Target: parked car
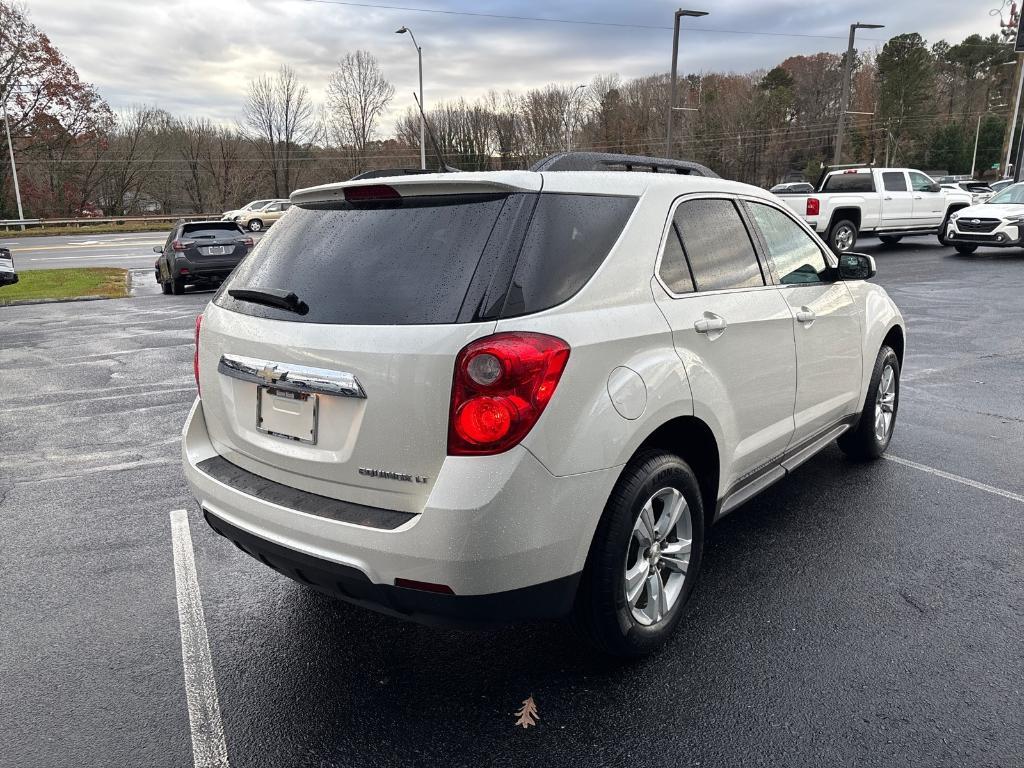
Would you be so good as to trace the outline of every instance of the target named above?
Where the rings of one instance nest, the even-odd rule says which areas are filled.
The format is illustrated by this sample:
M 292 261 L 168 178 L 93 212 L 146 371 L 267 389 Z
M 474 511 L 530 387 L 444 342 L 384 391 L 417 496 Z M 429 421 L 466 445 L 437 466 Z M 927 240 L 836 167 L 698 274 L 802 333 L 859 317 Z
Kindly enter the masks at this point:
M 855 167 L 836 170 L 825 169 L 816 191 L 809 195 L 788 195 L 781 198 L 828 242 L 836 253 L 853 250 L 860 235 L 876 235 L 884 244 L 897 244 L 904 236 L 936 234 L 942 242 L 946 222 L 951 213 L 972 204 L 971 194 L 960 190 L 944 189 L 927 175 L 914 169 L 894 168 Z
M 976 205 L 983 203 L 994 194 L 991 186 L 985 182 L 975 181 L 956 181 L 945 183 L 940 182 L 940 186 L 944 188 L 965 192 L 971 195 L 972 203 Z
M 808 194 L 814 192 L 814 186 L 807 182 L 791 182 L 787 183 L 781 183 L 771 187 L 770 191 L 776 195 L 795 194 Z
M 240 262 L 247 256 L 254 246 L 253 240 L 235 222 L 211 221 L 191 222 L 179 221 L 170 232 L 164 245 L 154 247 L 153 252 L 160 254 L 155 264 L 156 281 L 161 285 L 164 294 L 182 294 L 187 285 L 216 285 L 223 281 Z
M 15 268 L 12 254 L 10 250 L 0 246 L 0 286 L 17 283 L 19 279 Z
M 633 656 L 650 652 L 673 632 L 696 582 L 710 525 L 835 441 L 857 459 L 879 458 L 893 435 L 905 342 L 903 318 L 884 289 L 867 281 L 876 271 L 869 255 L 834 255 L 810 228 L 768 191 L 722 179 L 695 163 L 678 173 L 564 172 L 587 165 L 568 152 L 523 171 L 417 175 L 328 185 L 294 192 L 292 213 L 271 230 L 196 321 L 195 374 L 200 392 L 184 426 L 184 473 L 209 525 L 249 554 L 299 582 L 385 613 L 425 621 L 500 621 L 574 614 L 588 639 L 608 653 Z M 681 161 L 629 160 L 627 167 L 683 169 Z
M 235 221 L 245 213 L 261 209 L 269 204 L 278 201 L 274 199 L 265 199 L 261 200 L 256 200 L 249 203 L 239 209 L 225 212 L 222 217 L 222 220 L 229 221 Z
M 983 203 L 962 209 L 951 215 L 946 236 L 948 242 L 954 245 L 959 254 L 970 255 L 981 245 L 996 247 L 1024 247 L 1024 182 L 1006 187 Z
M 993 192 L 998 192 L 1012 184 L 1016 182 L 1011 178 L 1006 179 L 1001 179 L 990 184 L 989 185 Z
M 238 224 L 252 232 L 258 232 L 268 227 L 282 217 L 292 204 L 288 200 L 272 202 L 259 209 L 244 212 L 235 219 Z

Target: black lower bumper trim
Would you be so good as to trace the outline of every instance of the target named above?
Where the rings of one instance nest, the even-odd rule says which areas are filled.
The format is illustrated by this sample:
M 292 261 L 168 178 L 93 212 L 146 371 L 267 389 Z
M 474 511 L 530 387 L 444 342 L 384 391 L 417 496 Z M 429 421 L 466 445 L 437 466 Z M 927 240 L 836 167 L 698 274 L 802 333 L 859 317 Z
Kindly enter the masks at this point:
M 241 530 L 204 509 L 204 517 L 213 530 L 231 541 L 241 550 L 282 574 L 325 593 L 376 611 L 422 623 L 446 626 L 476 626 L 534 619 L 562 618 L 571 611 L 580 578 L 579 573 L 533 586 L 488 595 L 447 595 L 371 582 L 361 570 L 301 553 Z
M 243 493 L 287 508 L 341 522 L 388 530 L 396 529 L 416 516 L 412 513 L 382 509 L 326 497 L 281 484 L 250 472 L 230 462 L 222 456 L 218 455 L 197 463 L 197 468 L 214 479 Z

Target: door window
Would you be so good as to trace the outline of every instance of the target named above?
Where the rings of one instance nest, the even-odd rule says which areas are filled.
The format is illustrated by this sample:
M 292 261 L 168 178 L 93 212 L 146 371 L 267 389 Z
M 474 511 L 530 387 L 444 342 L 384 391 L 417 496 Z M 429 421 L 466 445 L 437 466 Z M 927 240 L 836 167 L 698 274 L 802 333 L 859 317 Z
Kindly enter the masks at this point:
M 910 171 L 909 174 L 912 187 L 913 190 L 919 192 L 928 192 L 932 191 L 932 186 L 934 182 L 928 177 L 923 174 L 918 172 Z
M 674 226 L 681 240 L 682 249 L 692 271 L 693 285 L 697 291 L 756 287 L 766 285 L 750 236 L 734 202 L 727 199 L 698 199 L 679 204 L 674 217 Z M 675 272 L 677 285 L 682 283 L 678 267 Z M 662 277 L 667 283 L 664 260 L 662 262 Z
M 781 284 L 799 284 L 823 282 L 823 275 L 828 267 L 821 250 L 812 238 L 794 221 L 780 210 L 767 205 L 752 202 L 748 204 L 754 220 L 764 239 L 768 252 Z
M 907 191 L 907 185 L 906 178 L 903 172 L 885 172 L 882 174 L 884 187 L 886 191 Z

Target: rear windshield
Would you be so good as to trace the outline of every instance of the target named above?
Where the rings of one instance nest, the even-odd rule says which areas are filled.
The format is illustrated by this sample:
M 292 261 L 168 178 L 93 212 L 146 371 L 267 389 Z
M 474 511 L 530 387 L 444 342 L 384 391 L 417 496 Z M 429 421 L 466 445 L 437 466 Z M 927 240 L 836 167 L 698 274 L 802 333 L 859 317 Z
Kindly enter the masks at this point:
M 871 173 L 844 173 L 832 174 L 824 181 L 822 192 L 874 192 L 873 176 Z
M 220 306 L 247 314 L 289 321 L 356 325 L 443 324 L 486 320 L 538 311 L 570 299 L 594 273 L 612 248 L 637 200 L 633 198 L 521 193 L 423 196 L 368 203 L 337 202 L 293 205 L 290 214 L 275 225 L 225 284 L 214 301 Z M 291 291 L 310 308 L 306 315 L 232 298 L 227 292 L 233 288 Z
M 190 239 L 219 239 L 231 237 L 244 232 L 237 224 L 228 222 L 223 224 L 212 224 L 208 223 L 200 224 L 184 224 L 182 234 Z

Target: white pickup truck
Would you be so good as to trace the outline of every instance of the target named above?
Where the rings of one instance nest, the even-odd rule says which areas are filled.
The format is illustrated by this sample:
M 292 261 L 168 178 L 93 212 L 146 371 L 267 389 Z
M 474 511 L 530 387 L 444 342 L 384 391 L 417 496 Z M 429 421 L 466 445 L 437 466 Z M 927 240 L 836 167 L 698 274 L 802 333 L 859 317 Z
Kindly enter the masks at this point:
M 780 196 L 781 200 L 803 217 L 836 253 L 853 250 L 860 235 L 878 236 L 883 243 L 890 245 L 899 242 L 904 236 L 935 234 L 943 244 L 947 218 L 952 212 L 972 204 L 972 194 L 962 191 L 943 188 L 929 176 L 918 170 L 901 168 L 849 167 L 835 170 L 826 168 L 814 192 L 809 194 Z

